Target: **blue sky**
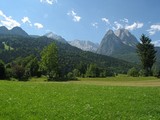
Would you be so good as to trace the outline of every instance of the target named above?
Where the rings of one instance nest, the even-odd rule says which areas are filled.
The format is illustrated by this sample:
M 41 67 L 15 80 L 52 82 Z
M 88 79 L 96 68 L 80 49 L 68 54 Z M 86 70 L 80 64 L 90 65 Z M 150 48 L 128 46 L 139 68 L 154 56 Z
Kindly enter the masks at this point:
M 160 18 L 159 13 L 160 9 L 159 4 L 160 6 L 160 0 L 0 0 L 0 26 L 5 26 L 10 29 L 16 26 L 21 26 L 28 34 L 42 35 L 48 32 L 53 32 L 63 37 L 67 40 L 72 40 L 77 39 L 84 40 L 88 40 L 99 43 L 101 41 L 107 30 L 111 29 L 114 30 L 121 28 L 128 29 L 132 33 L 139 39 L 142 33 L 148 35 L 154 42 L 158 44 L 158 40 L 160 40 Z

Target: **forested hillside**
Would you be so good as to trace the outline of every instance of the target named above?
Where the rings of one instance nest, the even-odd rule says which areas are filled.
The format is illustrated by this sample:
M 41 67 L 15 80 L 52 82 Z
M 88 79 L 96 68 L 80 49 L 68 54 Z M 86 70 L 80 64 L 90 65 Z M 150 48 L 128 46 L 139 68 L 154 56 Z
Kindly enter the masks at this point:
M 86 52 L 81 50 L 66 43 L 65 44 L 43 36 L 44 37 L 35 38 L 29 37 L 15 36 L 11 36 L 5 35 L 7 36 L 1 36 L 0 39 L 0 59 L 2 59 L 5 63 L 9 63 L 15 60 L 16 58 L 21 57 L 23 58 L 28 56 L 33 55 L 40 59 L 40 53 L 43 48 L 53 42 L 55 42 L 58 48 L 58 52 L 59 64 L 60 68 L 64 68 L 62 69 L 64 73 L 67 73 L 77 68 L 81 69 L 84 73 L 88 65 L 92 63 L 96 64 L 99 68 L 103 68 L 112 70 L 117 73 L 122 73 L 127 72 L 129 68 L 133 67 L 133 64 L 120 60 L 110 57 L 93 53 L 91 52 Z

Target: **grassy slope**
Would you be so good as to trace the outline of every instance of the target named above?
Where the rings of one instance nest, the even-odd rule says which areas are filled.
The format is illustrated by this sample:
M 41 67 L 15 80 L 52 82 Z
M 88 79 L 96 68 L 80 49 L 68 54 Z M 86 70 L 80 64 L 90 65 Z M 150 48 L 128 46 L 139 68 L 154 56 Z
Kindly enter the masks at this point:
M 53 83 L 43 82 L 14 82 L 0 81 L 0 102 L 1 100 L 0 109 L 0 119 L 5 120 L 11 119 L 16 120 L 21 120 L 19 119 L 28 120 L 32 119 L 36 120 L 46 120 L 44 119 L 50 120 L 55 119 L 53 120 L 65 119 L 69 120 L 73 119 L 80 120 L 94 120 L 92 119 L 99 120 L 109 120 L 124 119 L 128 120 L 129 119 L 133 120 L 138 119 L 144 120 L 149 119 L 160 119 L 160 87 L 117 87 L 101 85 L 101 86 L 94 85 L 76 84 L 72 82 Z

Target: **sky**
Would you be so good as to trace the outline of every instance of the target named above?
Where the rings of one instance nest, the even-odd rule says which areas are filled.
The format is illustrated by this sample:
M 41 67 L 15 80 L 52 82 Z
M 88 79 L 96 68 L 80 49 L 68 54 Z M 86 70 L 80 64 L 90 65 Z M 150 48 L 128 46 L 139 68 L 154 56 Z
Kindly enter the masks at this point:
M 136 36 L 138 40 L 142 34 L 145 34 L 151 38 L 153 42 L 156 46 L 160 45 L 160 17 L 159 13 L 160 9 L 160 0 L 0 0 L 0 26 L 6 26 L 9 30 L 16 26 L 19 26 L 29 34 L 32 35 L 43 35 L 49 32 L 53 32 L 54 33 L 62 36 L 68 41 L 76 39 L 83 40 L 88 40 L 96 43 L 100 43 L 103 37 L 109 29 L 116 30 L 122 28 L 128 29 L 130 32 Z

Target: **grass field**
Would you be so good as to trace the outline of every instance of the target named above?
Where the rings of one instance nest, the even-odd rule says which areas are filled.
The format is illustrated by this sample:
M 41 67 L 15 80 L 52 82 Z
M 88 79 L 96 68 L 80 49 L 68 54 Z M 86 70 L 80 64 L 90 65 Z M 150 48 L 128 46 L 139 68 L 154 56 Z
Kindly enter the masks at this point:
M 131 78 L 122 76 L 117 78 L 95 79 L 78 79 L 81 81 L 61 82 L 43 82 L 44 79 L 34 79 L 29 82 L 4 81 L 0 81 L 0 120 L 66 120 L 128 120 L 156 120 L 160 119 L 160 87 L 156 86 L 155 83 L 160 85 L 159 79 L 153 78 Z M 152 82 L 153 86 L 148 84 Z M 144 87 L 142 84 L 147 83 Z

